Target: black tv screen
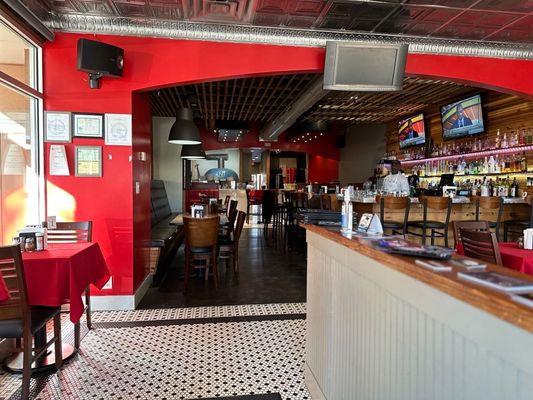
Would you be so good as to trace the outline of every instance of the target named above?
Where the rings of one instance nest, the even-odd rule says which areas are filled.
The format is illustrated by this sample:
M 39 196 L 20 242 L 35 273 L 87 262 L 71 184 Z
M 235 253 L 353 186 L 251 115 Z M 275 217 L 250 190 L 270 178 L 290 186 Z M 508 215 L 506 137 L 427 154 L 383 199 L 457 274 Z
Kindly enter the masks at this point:
M 463 138 L 485 132 L 481 102 L 481 97 L 479 94 L 441 107 L 441 119 L 443 131 L 443 140 Z
M 425 130 L 424 117 L 423 113 L 414 115 L 408 118 L 403 119 L 398 122 L 398 126 L 399 144 L 400 148 L 404 148 L 412 146 L 421 145 L 425 144 Z

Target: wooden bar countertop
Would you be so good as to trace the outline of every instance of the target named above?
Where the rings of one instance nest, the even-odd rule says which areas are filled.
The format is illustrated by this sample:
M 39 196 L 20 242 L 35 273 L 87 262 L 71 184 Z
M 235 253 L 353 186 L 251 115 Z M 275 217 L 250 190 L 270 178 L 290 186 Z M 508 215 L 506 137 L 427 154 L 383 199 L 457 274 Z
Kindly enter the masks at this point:
M 454 266 L 451 272 L 435 272 L 416 265 L 413 257 L 389 254 L 374 248 L 361 238 L 355 237 L 350 239 L 342 235 L 339 231 L 325 228 L 317 225 L 301 224 L 305 229 L 344 246 L 363 255 L 373 259 L 388 267 L 396 270 L 429 285 L 458 299 L 519 327 L 533 334 L 533 309 L 513 301 L 507 294 L 468 282 L 457 277 L 457 273 L 464 269 Z M 519 277 L 533 282 L 533 277 L 519 273 L 510 269 L 488 264 L 486 271 L 493 270 L 511 276 Z

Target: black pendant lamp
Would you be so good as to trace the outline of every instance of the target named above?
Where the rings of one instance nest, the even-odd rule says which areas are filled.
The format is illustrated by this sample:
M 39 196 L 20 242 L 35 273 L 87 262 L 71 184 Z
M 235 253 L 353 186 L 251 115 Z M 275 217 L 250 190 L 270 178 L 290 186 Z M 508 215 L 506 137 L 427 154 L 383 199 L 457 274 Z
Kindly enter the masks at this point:
M 193 110 L 189 108 L 181 108 L 183 109 L 178 109 L 175 122 L 171 128 L 168 139 L 169 142 L 174 144 L 191 145 L 201 144 L 201 142 L 199 130 L 193 120 Z
M 181 158 L 184 159 L 194 160 L 197 159 L 205 159 L 206 157 L 205 153 L 200 144 L 196 145 L 190 145 L 182 146 L 181 153 Z

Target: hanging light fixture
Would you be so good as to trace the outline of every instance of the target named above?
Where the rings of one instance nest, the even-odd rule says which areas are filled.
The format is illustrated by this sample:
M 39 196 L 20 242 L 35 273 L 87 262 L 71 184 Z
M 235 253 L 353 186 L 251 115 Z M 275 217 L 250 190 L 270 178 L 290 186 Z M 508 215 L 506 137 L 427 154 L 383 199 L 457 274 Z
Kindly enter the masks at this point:
M 178 109 L 175 122 L 172 126 L 169 134 L 168 141 L 173 144 L 192 145 L 200 144 L 201 142 L 199 130 L 193 120 L 193 110 L 189 108 L 181 108 L 183 109 Z
M 200 144 L 196 145 L 192 145 L 182 146 L 181 154 L 181 158 L 184 159 L 194 160 L 195 159 L 205 159 L 206 157 L 205 153 Z

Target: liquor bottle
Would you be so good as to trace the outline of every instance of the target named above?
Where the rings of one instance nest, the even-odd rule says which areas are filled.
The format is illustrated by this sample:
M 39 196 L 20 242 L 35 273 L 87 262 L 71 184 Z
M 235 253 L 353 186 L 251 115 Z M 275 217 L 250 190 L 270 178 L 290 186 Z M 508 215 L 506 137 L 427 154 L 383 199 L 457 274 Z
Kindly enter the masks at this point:
M 518 197 L 518 186 L 517 182 L 516 177 L 515 177 L 510 187 L 510 194 L 509 192 L 510 197 Z
M 520 165 L 521 163 L 521 167 L 520 168 L 522 172 L 526 172 L 527 170 L 527 160 L 525 153 L 526 155 L 525 151 L 522 155 Z
M 502 139 L 501 146 L 503 148 L 507 148 L 508 146 L 507 135 L 506 131 L 503 136 L 503 141 Z
M 501 141 L 500 132 L 500 128 L 499 130 L 498 128 L 497 133 L 495 141 L 495 148 L 497 149 L 501 147 Z

